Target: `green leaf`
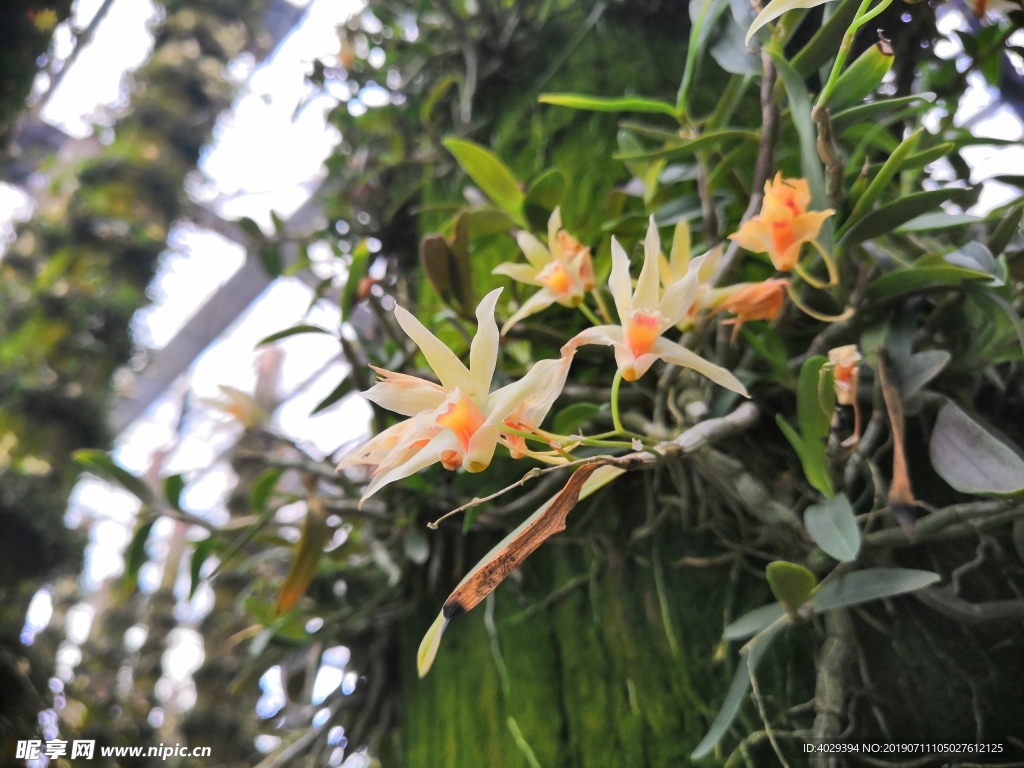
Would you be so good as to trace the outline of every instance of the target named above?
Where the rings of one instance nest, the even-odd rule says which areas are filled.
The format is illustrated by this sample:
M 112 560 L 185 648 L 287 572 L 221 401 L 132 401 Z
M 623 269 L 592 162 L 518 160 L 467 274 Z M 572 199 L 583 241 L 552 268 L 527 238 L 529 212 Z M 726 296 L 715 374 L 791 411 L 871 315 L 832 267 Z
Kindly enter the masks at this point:
M 307 509 L 299 540 L 295 546 L 291 563 L 285 579 L 279 588 L 274 609 L 275 615 L 280 617 L 295 607 L 317 575 L 324 546 L 332 532 L 326 521 L 327 515 L 320 500 L 314 496 L 307 501 Z
M 803 175 L 808 181 L 811 192 L 813 207 L 818 210 L 825 210 L 828 206 L 825 188 L 823 168 L 816 149 L 817 133 L 811 115 L 812 106 L 810 97 L 803 80 L 779 52 L 771 51 L 770 55 L 783 82 L 789 101 L 791 116 L 799 138 L 801 153 L 801 164 Z M 813 7 L 823 3 L 812 0 L 781 0 L 782 5 L 789 5 L 786 9 L 804 7 Z M 822 244 L 828 249 L 831 245 L 831 224 L 827 221 L 822 229 Z M 773 0 L 760 15 L 781 1 Z M 800 2 L 809 2 L 809 5 L 800 5 Z
M 933 210 L 944 202 L 964 193 L 964 189 L 945 189 L 915 193 L 901 197 L 876 210 L 868 212 L 845 230 L 840 239 L 840 246 L 850 246 L 883 235 L 889 234 L 899 227 L 923 214 Z
M 122 585 L 126 593 L 131 593 L 137 584 L 138 575 L 141 568 L 145 563 L 147 559 L 145 548 L 151 531 L 157 519 L 156 517 L 140 518 L 124 557 L 125 567 Z
M 679 158 L 693 155 L 698 151 L 709 147 L 721 148 L 725 142 L 737 139 L 753 142 L 758 140 L 757 132 L 744 130 L 730 129 L 722 129 L 707 132 L 696 138 L 671 145 L 659 149 L 628 153 L 622 153 L 615 155 L 615 159 L 626 161 Z
M 915 232 L 935 231 L 974 224 L 985 220 L 979 217 L 967 214 L 952 214 L 944 212 L 936 212 L 919 216 L 896 229 L 896 234 L 905 234 Z
M 311 416 L 319 413 L 338 402 L 348 394 L 353 391 L 354 385 L 351 377 L 346 375 L 342 380 L 310 413 Z
M 836 53 L 847 30 L 856 15 L 860 0 L 842 0 L 806 45 L 792 58 L 791 63 L 795 71 L 803 78 L 808 78 L 819 71 Z
M 817 584 L 817 580 L 812 572 L 800 565 L 786 561 L 781 560 L 770 563 L 766 570 L 766 577 L 774 595 L 789 615 L 796 616 L 799 610 L 810 598 Z
M 417 668 L 419 677 L 424 677 L 432 665 L 439 647 L 442 636 L 449 622 L 441 611 L 436 618 L 422 640 L 417 653 Z
M 839 110 L 862 103 L 882 82 L 893 66 L 894 56 L 891 47 L 886 43 L 878 42 L 869 47 L 852 63 L 840 75 L 827 101 L 829 109 Z
M 556 434 L 568 436 L 576 433 L 580 426 L 599 412 L 600 408 L 594 404 L 586 402 L 578 402 L 568 406 L 555 415 L 553 422 L 553 430 Z
M 780 629 L 782 625 L 766 632 L 744 652 L 740 654 L 735 675 L 721 707 L 708 731 L 690 757 L 695 760 L 708 756 L 731 726 L 743 705 L 747 701 L 751 683 L 751 669 L 756 671 L 764 655 Z
M 265 239 L 265 235 L 259 225 L 252 219 L 248 217 L 241 217 L 236 222 L 239 227 L 249 236 L 255 239 Z
M 1024 214 L 1024 200 L 1009 209 L 1002 217 L 991 234 L 987 244 L 991 253 L 997 257 L 1004 251 L 1014 236 L 1019 232 Z
M 196 543 L 190 563 L 190 579 L 189 600 L 193 597 L 201 582 L 201 574 L 202 566 L 213 552 L 215 544 L 215 539 L 211 536 Z
M 894 568 L 875 568 L 841 574 L 834 579 L 823 584 L 812 597 L 812 604 L 816 612 L 820 613 L 861 604 L 910 592 L 929 586 L 941 580 L 938 574 L 921 570 Z
M 898 98 L 881 100 L 848 108 L 838 112 L 831 117 L 833 130 L 837 133 L 843 132 L 855 124 L 872 122 L 880 116 L 893 111 L 914 105 L 925 107 L 935 100 L 935 93 L 924 92 L 919 94 Z
M 346 321 L 350 319 L 353 308 L 358 298 L 359 286 L 368 269 L 371 255 L 365 242 L 361 242 L 353 251 L 351 263 L 349 267 L 345 285 L 340 302 L 342 319 Z
M 719 18 L 726 8 L 728 0 L 690 0 L 689 9 L 691 25 L 683 76 L 677 95 L 676 111 L 684 115 L 688 113 L 689 92 L 693 84 L 697 79 L 703 54 Z
M 970 281 L 989 281 L 991 276 L 978 271 L 952 266 L 922 266 L 897 270 L 881 276 L 870 283 L 865 294 L 869 300 L 878 301 L 892 298 L 905 294 L 937 288 L 953 288 Z
M 773 0 L 765 6 L 752 23 L 745 36 L 745 43 L 749 45 L 750 40 L 757 31 L 772 21 L 778 18 L 788 11 L 798 9 L 809 9 L 822 5 L 830 0 Z
M 269 500 L 278 482 L 284 471 L 283 469 L 268 469 L 259 476 L 253 485 L 251 496 L 251 504 L 254 511 L 261 513 L 265 511 Z
M 181 474 L 175 474 L 166 478 L 164 482 L 164 496 L 172 508 L 180 510 L 180 497 L 185 485 L 185 481 Z
M 261 247 L 258 252 L 259 258 L 264 270 L 268 276 L 275 278 L 281 276 L 284 269 L 283 255 L 280 247 L 275 244 L 268 244 Z
M 495 154 L 485 147 L 464 139 L 448 138 L 443 143 L 464 170 L 489 199 L 521 226 L 526 225 L 522 210 L 524 201 L 524 196 L 513 174 Z
M 983 495 L 1011 495 L 1024 491 L 1024 459 L 952 402 L 947 402 L 939 412 L 931 436 L 929 450 L 932 467 L 953 488 L 964 493 Z
M 779 413 L 775 418 L 778 425 L 798 455 L 806 478 L 811 485 L 828 497 L 834 496 L 834 492 L 825 462 L 826 454 L 826 445 L 821 439 L 804 440 L 796 431 Z
M 330 331 L 314 325 L 299 325 L 272 334 L 264 338 L 257 343 L 256 347 L 262 346 L 296 335 L 314 333 L 331 335 Z
M 133 494 L 146 504 L 154 504 L 154 495 L 152 489 L 140 478 L 133 475 L 116 463 L 106 452 L 96 449 L 84 449 L 73 452 L 72 456 L 74 461 L 84 469 L 98 476 L 116 483 Z
M 822 551 L 841 562 L 851 562 L 856 560 L 861 544 L 861 537 L 850 502 L 843 492 L 833 497 L 808 507 L 804 514 L 804 524 L 810 536 Z
M 609 98 L 588 96 L 583 94 L 565 93 L 547 93 L 539 96 L 538 101 L 541 103 L 581 110 L 603 112 L 632 112 L 661 114 L 677 119 L 676 109 L 669 103 L 656 100 L 637 97 Z
M 821 355 L 808 358 L 802 365 L 797 386 L 797 404 L 798 426 L 805 441 L 812 438 L 823 439 L 829 435 L 835 406 L 834 393 L 830 388 L 831 398 L 823 402 L 820 394 L 822 370 L 828 361 Z
M 745 75 L 759 75 L 763 70 L 759 56 L 744 43 L 744 29 L 731 18 L 726 21 L 724 31 L 709 48 L 709 52 L 722 69 L 732 74 Z
M 779 620 L 786 616 L 786 610 L 781 603 L 772 603 L 753 610 L 738 618 L 725 627 L 722 636 L 724 640 L 739 640 L 748 638 L 760 633 Z
M 907 157 L 915 150 L 923 131 L 919 129 L 903 140 L 891 154 L 860 197 L 857 202 L 844 225 L 839 232 L 841 239 L 844 232 L 868 213 L 875 202 L 888 187 L 890 182 L 903 166 Z
M 566 179 L 564 174 L 556 169 L 551 169 L 540 175 L 531 185 L 524 200 L 524 212 L 531 227 L 542 231 L 546 230 L 548 220 L 554 209 L 561 203 L 566 187 Z
M 921 390 L 924 386 L 938 375 L 949 362 L 952 356 L 947 350 L 929 350 L 914 354 L 905 360 L 897 364 L 897 371 L 899 378 L 899 386 L 901 397 L 905 401 Z

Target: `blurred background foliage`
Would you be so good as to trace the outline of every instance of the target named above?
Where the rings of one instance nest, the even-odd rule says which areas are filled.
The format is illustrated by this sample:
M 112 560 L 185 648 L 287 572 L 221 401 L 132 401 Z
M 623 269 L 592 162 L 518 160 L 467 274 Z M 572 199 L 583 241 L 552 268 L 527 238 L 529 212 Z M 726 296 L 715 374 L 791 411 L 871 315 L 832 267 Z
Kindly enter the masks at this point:
M 1022 720 L 1022 508 L 1018 500 L 979 502 L 931 464 L 938 398 L 959 402 L 983 432 L 1018 454 L 1024 442 L 1021 203 L 1012 201 L 983 216 L 964 216 L 981 191 L 961 150 L 987 141 L 953 122 L 971 72 L 981 72 L 1011 108 L 1020 108 L 1019 13 L 973 22 L 960 64 L 936 56 L 936 5 L 895 3 L 855 38 L 851 62 L 885 36 L 895 51 L 890 77 L 831 116 L 839 164 L 826 168 L 837 221 L 862 221 L 843 245 L 840 289 L 813 293 L 814 309 L 831 315 L 855 305 L 854 318 L 827 326 L 788 305 L 777 321 L 747 324 L 734 346 L 726 326 L 701 325 L 699 351 L 742 375 L 762 416 L 756 424 L 685 460 L 628 475 L 577 508 L 566 533 L 547 543 L 477 611 L 451 625 L 429 677 L 416 676 L 416 647 L 445 597 L 477 559 L 559 487 L 550 477 L 428 531 L 426 524 L 449 510 L 519 480 L 525 467 L 499 456 L 484 476 L 428 469 L 357 507 L 361 477 L 341 474 L 273 427 L 275 359 L 265 357 L 257 391 L 226 406 L 242 431 L 228 458 L 238 478 L 224 526 L 205 524 L 179 503 L 190 477 L 165 473 L 157 459 L 146 478 L 128 477 L 106 454 L 112 377 L 133 355 L 130 328 L 172 223 L 190 211 L 183 185 L 235 91 L 224 68 L 241 52 L 260 48 L 261 2 L 165 2 L 152 57 L 135 75 L 131 103 L 114 127 L 113 141 L 52 171 L 48 195 L 0 261 L 0 629 L 0 738 L 29 738 L 58 696 L 60 736 L 120 745 L 181 742 L 214 749 L 209 765 L 337 764 L 357 748 L 386 766 L 674 766 L 686 763 L 721 705 L 739 662 L 721 627 L 772 599 L 764 565 L 785 558 L 824 576 L 835 565 L 798 521 L 818 493 L 773 418 L 797 411 L 796 385 L 804 360 L 855 343 L 869 359 L 860 388 L 865 430 L 859 453 L 840 449 L 851 415 L 841 408 L 827 448 L 828 471 L 860 517 L 860 565 L 934 570 L 944 581 L 922 598 L 903 597 L 813 619 L 775 642 L 758 674 L 763 712 L 747 707 L 711 762 L 769 766 L 777 760 L 762 717 L 782 736 L 782 750 L 798 764 L 793 734 L 903 741 L 1007 741 Z M 519 258 L 508 214 L 469 179 L 442 142 L 455 135 L 488 146 L 522 184 L 525 224 L 540 233 L 556 203 L 571 234 L 592 247 L 601 283 L 609 272 L 612 234 L 634 252 L 653 214 L 666 242 L 674 224 L 690 221 L 698 254 L 734 231 L 758 186 L 751 181 L 765 112 L 758 86 L 764 63 L 734 42 L 750 21 L 745 3 L 722 4 L 687 105 L 709 121 L 685 127 L 665 113 L 574 110 L 537 103 L 543 92 L 657 99 L 674 108 L 696 9 L 663 0 L 419 2 L 373 2 L 341 29 L 338 60 L 317 61 L 308 79 L 327 92 L 359 93 L 369 109 L 341 100 L 329 118 L 342 134 L 317 197 L 323 226 L 299 236 L 281 221 L 270 236 L 243 219 L 243 240 L 272 276 L 306 270 L 313 241 L 328 241 L 348 280 L 321 279 L 315 295 L 340 306 L 339 351 L 350 367 L 323 409 L 371 385 L 367 363 L 395 370 L 423 368 L 389 316 L 395 302 L 412 309 L 460 354 L 467 349 L 475 303 L 493 284 L 492 267 Z M 97 617 L 73 677 L 58 694 L 48 688 L 67 610 L 82 598 L 74 582 L 80 544 L 62 523 L 67 498 L 82 466 L 132 490 L 143 501 L 121 583 L 92 598 Z M 627 427 L 665 439 L 737 405 L 691 376 L 658 371 L 622 393 Z M 10 135 L 48 41 L 35 12 L 52 8 L 62 21 L 68 5 L 16 3 L 0 11 L 1 52 L 0 136 Z M 200 581 L 212 587 L 214 608 L 197 623 L 206 658 L 195 672 L 195 704 L 151 719 L 169 640 Z M 858 3 L 843 1 L 786 16 L 785 57 L 813 96 Z M 893 441 L 877 370 L 879 355 L 892 360 L 907 416 L 906 452 L 921 519 L 912 540 L 889 515 Z M 581 353 L 554 416 L 568 431 L 610 427 L 606 404 L 611 381 L 606 355 Z M 584 327 L 576 313 L 557 307 L 516 327 L 504 345 L 501 369 L 517 375 Z M 773 167 L 791 178 L 807 174 L 807 145 L 789 81 L 769 90 L 779 131 Z M 134 587 L 158 519 L 174 520 L 160 587 L 142 595 Z M 55 617 L 30 647 L 19 640 L 27 602 L 44 581 L 53 585 Z M 313 683 L 322 665 L 343 667 L 346 683 L 314 704 Z M 285 700 L 256 715 L 265 673 L 277 668 Z M 731 262 L 735 280 L 763 280 L 773 273 L 766 257 Z M 860 209 L 859 201 L 902 145 L 907 163 Z M 926 111 L 938 115 L 909 148 L 901 141 Z M 267 732 L 284 740 L 268 757 L 253 746 Z M 900 203 L 921 190 L 940 190 L 919 210 Z M 689 145 L 696 131 L 724 133 L 700 151 Z M 175 592 L 178 570 L 189 572 L 191 593 Z M 373 409 L 375 431 L 392 424 L 393 415 Z

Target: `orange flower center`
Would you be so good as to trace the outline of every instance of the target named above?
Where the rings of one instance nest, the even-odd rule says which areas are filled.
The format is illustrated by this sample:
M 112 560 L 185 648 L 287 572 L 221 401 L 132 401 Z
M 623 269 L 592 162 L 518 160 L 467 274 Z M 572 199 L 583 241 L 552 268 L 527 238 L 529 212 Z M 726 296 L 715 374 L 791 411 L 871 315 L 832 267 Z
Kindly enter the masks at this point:
M 780 255 L 784 254 L 796 241 L 792 219 L 788 217 L 774 220 L 769 222 L 772 243 L 775 254 Z
M 452 431 L 456 436 L 464 451 L 468 451 L 470 440 L 484 422 L 484 418 L 477 405 L 465 395 L 460 392 L 458 400 L 450 404 L 446 412 L 437 417 L 436 423 Z M 449 468 L 444 455 L 442 455 L 442 463 Z
M 625 334 L 625 342 L 635 358 L 650 353 L 659 334 L 659 324 L 657 314 L 637 310 L 626 323 Z
M 567 269 L 561 262 L 553 261 L 546 266 L 538 275 L 538 280 L 553 293 L 559 296 L 564 296 L 572 292 L 573 286 L 573 281 Z

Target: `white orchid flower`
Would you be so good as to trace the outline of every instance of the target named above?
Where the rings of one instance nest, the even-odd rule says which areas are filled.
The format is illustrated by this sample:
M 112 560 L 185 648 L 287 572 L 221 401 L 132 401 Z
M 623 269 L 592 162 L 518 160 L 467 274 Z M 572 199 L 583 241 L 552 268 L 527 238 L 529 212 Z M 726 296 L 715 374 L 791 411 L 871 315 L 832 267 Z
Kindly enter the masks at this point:
M 587 344 L 605 344 L 613 347 L 619 371 L 626 382 L 638 379 L 658 360 L 693 369 L 724 387 L 747 396 L 746 388 L 731 372 L 705 360 L 690 350 L 663 337 L 663 333 L 677 324 L 685 317 L 694 303 L 700 287 L 700 277 L 706 255 L 690 261 L 683 277 L 668 284 L 662 293 L 659 284 L 660 239 L 652 216 L 645 242 L 643 266 L 634 291 L 629 270 L 629 256 L 613 237 L 612 244 L 613 266 L 608 284 L 619 316 L 620 325 L 603 325 L 584 330 L 566 345 L 566 352 Z
M 386 484 L 405 478 L 439 461 L 450 471 L 462 467 L 471 473 L 487 469 L 498 443 L 504 421 L 525 404 L 530 404 L 530 418 L 540 423 L 561 391 L 568 365 L 565 359 L 539 361 L 522 379 L 490 393 L 490 388 L 498 356 L 499 334 L 493 311 L 502 289 L 498 288 L 484 297 L 477 309 L 478 331 L 471 344 L 468 369 L 459 358 L 408 311 L 396 306 L 395 315 L 402 329 L 414 340 L 440 381 L 440 385 L 417 377 L 375 368 L 381 380 L 364 394 L 369 401 L 410 418 L 386 430 L 348 454 L 338 466 L 340 470 L 359 464 L 375 466 L 373 478 L 364 491 L 364 501 Z
M 517 233 L 517 240 L 529 263 L 501 263 L 491 273 L 507 276 L 518 282 L 540 287 L 539 291 L 524 302 L 502 327 L 501 334 L 506 333 L 515 323 L 556 303 L 569 307 L 580 306 L 587 291 L 593 290 L 595 283 L 590 251 L 562 228 L 560 211 L 557 207 L 548 221 L 548 247 L 544 246 L 535 236 L 525 230 Z

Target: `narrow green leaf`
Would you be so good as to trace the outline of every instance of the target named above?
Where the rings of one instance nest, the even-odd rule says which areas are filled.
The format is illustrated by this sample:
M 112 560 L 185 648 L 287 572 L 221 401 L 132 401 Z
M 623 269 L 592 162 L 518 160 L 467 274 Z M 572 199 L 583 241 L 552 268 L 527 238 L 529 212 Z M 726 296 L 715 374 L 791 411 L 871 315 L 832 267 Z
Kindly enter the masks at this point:
M 929 450 L 932 467 L 953 488 L 964 493 L 983 495 L 1010 495 L 1024 492 L 1024 459 L 1016 452 L 953 403 L 948 401 L 940 410 L 931 435 Z
M 164 482 L 164 496 L 172 508 L 180 510 L 180 497 L 185 485 L 184 477 L 180 474 L 175 474 L 166 478 Z
M 342 380 L 310 413 L 311 416 L 320 413 L 336 403 L 353 391 L 354 385 L 351 377 L 346 375 Z
M 808 9 L 816 7 L 831 0 L 773 0 L 765 6 L 752 23 L 745 36 L 745 43 L 749 45 L 750 40 L 757 31 L 790 10 L 799 9 Z
M 352 257 L 340 303 L 342 320 L 348 321 L 351 317 L 352 311 L 357 301 L 360 284 L 365 276 L 370 263 L 371 254 L 365 242 L 361 242 L 353 251 Z
M 707 733 L 697 746 L 691 756 L 695 761 L 709 755 L 731 726 L 743 705 L 747 700 L 751 684 L 751 669 L 756 671 L 764 655 L 781 628 L 780 626 L 766 632 L 745 652 L 740 654 L 735 675 L 721 707 Z
M 689 8 L 691 20 L 691 26 L 683 77 L 677 94 L 676 111 L 684 115 L 688 113 L 689 92 L 698 75 L 702 58 L 711 35 L 719 18 L 728 4 L 728 0 L 691 0 Z
M 106 452 L 96 449 L 83 449 L 74 452 L 72 456 L 74 461 L 84 469 L 100 477 L 118 484 L 139 498 L 143 503 L 150 504 L 154 503 L 154 495 L 152 489 L 140 478 L 133 475 L 115 462 Z
M 149 517 L 140 519 L 124 556 L 125 567 L 122 585 L 126 593 L 131 593 L 137 584 L 138 576 L 140 570 L 147 560 L 146 547 L 149 536 L 157 518 Z
M 190 563 L 190 579 L 189 600 L 193 597 L 201 582 L 201 573 L 203 565 L 212 553 L 214 549 L 215 539 L 211 536 L 196 543 Z
M 789 615 L 796 616 L 799 610 L 810 598 L 817 584 L 817 580 L 812 572 L 800 565 L 786 561 L 781 560 L 770 563 L 766 570 L 766 577 L 774 595 Z
M 915 193 L 899 198 L 876 210 L 870 211 L 846 229 L 840 239 L 840 245 L 849 246 L 883 235 L 888 235 L 902 225 L 936 208 L 944 202 L 964 193 L 964 189 L 944 189 Z
M 869 212 L 875 202 L 888 187 L 891 180 L 899 172 L 908 156 L 915 150 L 923 130 L 919 129 L 904 140 L 889 157 L 875 176 L 857 202 L 844 225 L 838 233 L 842 239 L 843 233 Z
M 1003 252 L 1013 238 L 1020 230 L 1024 213 L 1024 200 L 1009 209 L 1003 216 L 994 229 L 987 243 L 990 252 L 997 257 Z
M 984 221 L 981 217 L 965 214 L 952 214 L 944 212 L 936 212 L 919 216 L 895 229 L 896 234 L 905 234 L 909 233 L 941 230 L 968 225 Z
M 568 406 L 555 415 L 553 422 L 553 430 L 556 434 L 569 436 L 576 433 L 580 426 L 599 412 L 600 408 L 594 404 L 586 402 L 579 402 Z
M 275 244 L 268 244 L 261 247 L 258 252 L 259 258 L 264 270 L 268 276 L 275 278 L 281 276 L 284 269 L 284 264 L 283 255 L 280 247 Z
M 551 169 L 540 175 L 531 185 L 524 200 L 524 212 L 530 225 L 535 229 L 542 231 L 546 230 L 548 220 L 553 211 L 562 201 L 566 186 L 566 179 L 564 174 L 556 169 Z
M 844 492 L 809 507 L 804 514 L 804 524 L 810 536 L 822 551 L 841 562 L 851 562 L 856 560 L 861 544 L 861 538 L 853 510 Z
M 950 265 L 951 266 L 924 266 L 897 270 L 881 276 L 870 283 L 866 292 L 867 298 L 873 301 L 879 301 L 910 293 L 939 288 L 953 288 L 970 281 L 988 281 L 992 277 L 984 273 Z
M 437 653 L 443 633 L 449 622 L 441 611 L 423 638 L 417 652 L 417 668 L 419 677 L 423 677 L 429 672 Z
M 915 95 L 891 99 L 881 100 L 848 108 L 831 116 L 833 130 L 839 134 L 856 124 L 872 122 L 881 115 L 916 104 L 922 107 L 927 107 L 935 98 L 935 93 L 924 92 Z
M 827 411 L 824 407 L 819 395 L 822 368 L 829 362 L 821 355 L 808 358 L 801 367 L 797 388 L 797 405 L 798 425 L 801 433 L 805 440 L 811 438 L 823 439 L 829 436 L 834 409 L 834 399 Z
M 314 325 L 299 325 L 272 334 L 264 338 L 257 343 L 256 347 L 262 346 L 296 335 L 314 333 L 331 335 L 330 331 Z
M 894 58 L 892 48 L 886 43 L 880 41 L 869 47 L 851 64 L 844 70 L 836 82 L 827 102 L 829 109 L 839 110 L 862 103 L 882 82 L 884 77 L 892 69 Z
M 521 226 L 525 226 L 522 209 L 524 201 L 524 196 L 513 174 L 495 154 L 485 147 L 464 139 L 448 138 L 443 143 L 464 170 L 482 191 L 500 208 Z
M 781 603 L 772 603 L 753 610 L 738 618 L 725 627 L 722 636 L 724 640 L 741 640 L 755 635 L 763 631 L 786 615 L 786 610 Z
M 622 153 L 615 155 L 615 159 L 626 161 L 662 159 L 672 159 L 690 156 L 703 149 L 712 147 L 722 148 L 723 143 L 734 139 L 754 142 L 758 141 L 758 133 L 753 131 L 730 129 L 724 129 L 715 131 L 709 131 L 696 138 L 658 149 L 640 152 Z
M 873 568 L 841 574 L 834 579 L 823 584 L 814 595 L 811 601 L 816 613 L 820 613 L 861 604 L 910 592 L 929 586 L 941 580 L 938 574 L 920 570 L 893 568 Z
M 811 115 L 812 105 L 810 97 L 803 80 L 781 53 L 771 50 L 770 55 L 783 82 L 788 98 L 792 119 L 798 135 L 801 151 L 801 163 L 803 174 L 808 181 L 811 192 L 813 207 L 818 210 L 825 210 L 828 206 L 825 188 L 823 168 L 816 149 L 817 133 Z M 822 3 L 815 0 L 805 0 L 811 5 L 800 5 L 801 0 L 782 0 L 782 4 L 793 3 L 784 9 L 803 7 L 813 7 Z M 827 221 L 822 230 L 823 238 L 822 244 L 827 248 L 831 246 L 831 225 Z M 774 0 L 764 9 L 766 11 L 781 0 Z
M 816 73 L 823 66 L 834 57 L 837 50 L 846 31 L 856 15 L 861 0 L 842 0 L 823 24 L 804 47 L 792 58 L 791 63 L 795 71 L 803 78 L 807 78 Z
M 662 114 L 677 119 L 676 109 L 669 103 L 656 100 L 637 97 L 611 98 L 588 96 L 583 94 L 563 93 L 547 93 L 539 96 L 538 101 L 541 103 L 581 110 L 603 112 L 632 112 Z
M 253 510 L 259 513 L 266 511 L 267 504 L 278 482 L 284 471 L 283 469 L 268 469 L 259 476 L 253 485 L 251 496 L 251 503 Z
M 248 217 L 241 217 L 236 222 L 237 224 L 246 234 L 255 239 L 265 239 L 265 235 L 259 225 L 252 219 Z

